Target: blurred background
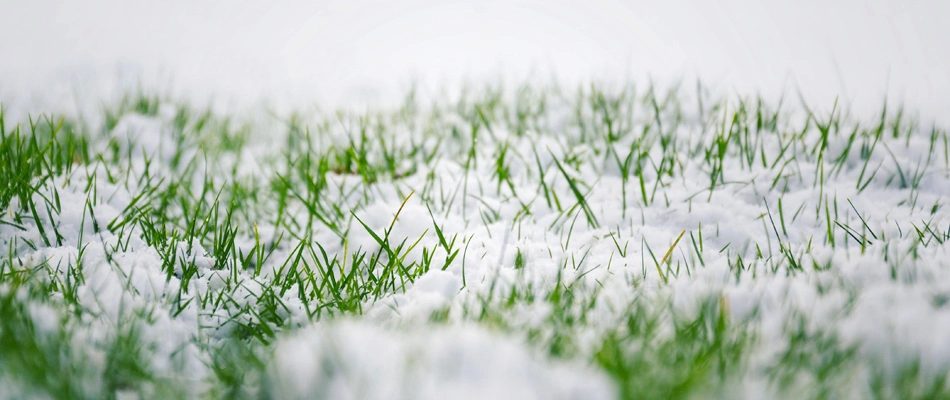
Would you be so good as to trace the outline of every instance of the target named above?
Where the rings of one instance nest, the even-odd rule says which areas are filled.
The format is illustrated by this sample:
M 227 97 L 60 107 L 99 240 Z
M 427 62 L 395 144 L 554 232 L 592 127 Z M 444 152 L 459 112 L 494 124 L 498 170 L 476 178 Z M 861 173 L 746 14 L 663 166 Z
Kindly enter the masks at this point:
M 184 0 L 148 1 L 92 0 L 78 1 L 4 0 L 0 14 L 0 100 L 8 107 L 64 107 L 87 97 L 112 95 L 133 85 L 170 91 L 179 95 L 244 104 L 266 103 L 277 107 L 298 107 L 319 102 L 323 108 L 356 104 L 384 104 L 402 96 L 414 83 L 424 95 L 467 82 L 499 81 L 558 81 L 567 85 L 594 80 L 651 79 L 660 84 L 683 83 L 692 87 L 697 79 L 722 94 L 756 95 L 777 99 L 782 92 L 800 92 L 815 107 L 830 109 L 837 96 L 856 113 L 876 113 L 887 95 L 890 104 L 903 103 L 925 121 L 950 122 L 950 2 L 919 0 L 763 1 L 751 0 L 578 1 L 526 0 L 489 1 L 370 0 L 342 1 L 218 1 Z

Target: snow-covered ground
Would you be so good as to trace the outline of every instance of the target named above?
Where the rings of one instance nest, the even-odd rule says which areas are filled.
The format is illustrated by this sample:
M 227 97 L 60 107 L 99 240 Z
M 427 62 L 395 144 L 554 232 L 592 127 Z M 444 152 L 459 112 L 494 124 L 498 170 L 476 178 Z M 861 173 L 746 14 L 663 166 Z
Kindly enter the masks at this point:
M 108 91 L 117 79 L 140 81 L 202 97 L 227 97 L 254 102 L 264 99 L 300 106 L 319 99 L 323 105 L 398 98 L 414 79 L 433 92 L 467 78 L 482 80 L 506 76 L 519 80 L 536 78 L 578 82 L 611 76 L 652 77 L 662 82 L 699 78 L 727 93 L 762 94 L 770 99 L 799 87 L 809 101 L 829 107 L 836 96 L 864 111 L 876 111 L 884 94 L 928 118 L 943 118 L 950 105 L 950 46 L 946 46 L 950 5 L 940 0 L 870 0 L 771 2 L 732 0 L 712 3 L 698 0 L 648 1 L 431 1 L 323 1 L 227 2 L 175 0 L 159 2 L 99 0 L 78 2 L 41 0 L 5 2 L 0 18 L 1 94 L 8 103 L 11 89 L 23 97 L 45 93 L 51 105 L 61 107 L 74 100 L 70 90 L 75 87 Z
M 950 264 L 945 243 L 950 239 L 950 140 L 945 129 L 950 98 L 949 8 L 942 2 L 798 2 L 793 6 L 744 1 L 598 2 L 282 2 L 262 4 L 205 2 L 35 2 L 10 4 L 0 18 L 0 99 L 3 105 L 0 195 L 0 397 L 250 397 L 354 399 L 533 398 L 938 398 L 949 395 Z

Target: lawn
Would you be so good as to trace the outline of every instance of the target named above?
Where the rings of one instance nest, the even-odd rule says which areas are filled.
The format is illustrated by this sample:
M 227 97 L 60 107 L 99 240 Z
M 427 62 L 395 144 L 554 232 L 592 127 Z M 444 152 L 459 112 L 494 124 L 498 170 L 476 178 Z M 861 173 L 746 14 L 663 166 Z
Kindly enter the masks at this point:
M 20 120 L 0 117 L 0 398 L 224 398 L 429 399 L 904 398 L 950 398 L 950 253 L 950 139 L 945 128 L 919 122 L 913 111 L 883 101 L 877 118 L 859 118 L 832 98 L 825 104 L 807 104 L 792 95 L 774 99 L 719 93 L 694 83 L 662 88 L 646 81 L 561 87 L 554 85 L 472 85 L 454 95 L 427 97 L 410 90 L 400 106 L 365 109 L 227 112 L 139 89 L 83 118 L 36 113 Z

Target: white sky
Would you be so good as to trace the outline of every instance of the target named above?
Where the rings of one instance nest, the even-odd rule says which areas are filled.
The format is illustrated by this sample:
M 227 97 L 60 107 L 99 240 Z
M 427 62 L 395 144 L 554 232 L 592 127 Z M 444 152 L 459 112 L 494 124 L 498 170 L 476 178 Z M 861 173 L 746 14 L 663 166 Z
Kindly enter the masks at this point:
M 565 82 L 612 77 L 652 77 L 660 81 L 699 78 L 722 91 L 773 96 L 797 83 L 811 103 L 828 108 L 838 94 L 858 112 L 879 108 L 886 90 L 894 103 L 902 100 L 926 119 L 950 120 L 950 2 L 934 0 L 759 1 L 755 0 L 547 1 L 526 0 L 437 2 L 424 0 L 398 1 L 242 1 L 0 0 L 0 98 L 8 102 L 14 94 L 52 97 L 51 85 L 110 86 L 120 75 L 150 82 L 158 77 L 173 77 L 174 88 L 200 96 L 215 95 L 242 100 L 320 101 L 332 104 L 368 98 L 383 99 L 406 88 L 413 78 L 430 90 L 469 78 L 510 77 L 520 79 L 556 76 Z

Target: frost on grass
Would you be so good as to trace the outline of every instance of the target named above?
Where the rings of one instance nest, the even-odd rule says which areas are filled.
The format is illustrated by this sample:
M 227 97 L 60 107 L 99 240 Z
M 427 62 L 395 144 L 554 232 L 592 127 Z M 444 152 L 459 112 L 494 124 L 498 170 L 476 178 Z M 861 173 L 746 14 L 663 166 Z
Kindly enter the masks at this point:
M 749 99 L 716 98 L 699 86 L 695 92 L 629 85 L 594 87 L 570 91 L 552 87 L 484 88 L 425 103 L 412 94 L 399 109 L 363 112 L 225 115 L 156 96 L 132 95 L 97 116 L 0 121 L 0 239 L 4 252 L 0 275 L 0 397 L 47 396 L 51 397 L 500 398 L 928 398 L 948 396 L 950 279 L 946 243 L 950 236 L 950 145 L 945 129 L 917 124 L 905 111 L 884 105 L 878 120 L 855 120 L 836 104 L 825 108 Z

